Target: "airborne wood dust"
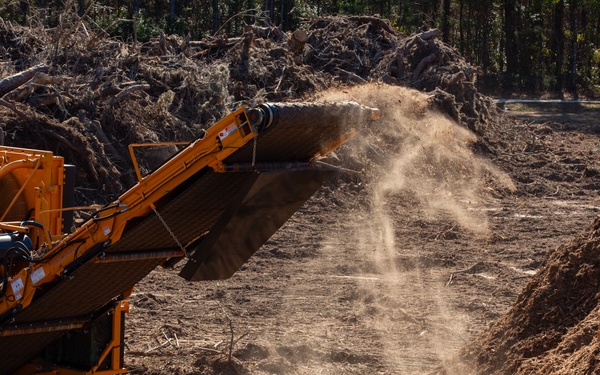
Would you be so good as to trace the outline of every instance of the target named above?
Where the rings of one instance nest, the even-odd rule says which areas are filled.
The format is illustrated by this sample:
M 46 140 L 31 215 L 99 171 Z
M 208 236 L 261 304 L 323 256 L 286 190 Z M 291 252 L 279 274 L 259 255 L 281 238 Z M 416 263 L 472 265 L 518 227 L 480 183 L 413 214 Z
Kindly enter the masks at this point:
M 476 139 L 471 133 L 435 111 L 427 95 L 398 87 L 367 85 L 359 88 L 322 93 L 318 100 L 352 100 L 381 110 L 381 119 L 324 162 L 355 170 L 320 191 L 231 279 L 217 282 L 189 283 L 179 279 L 166 270 L 158 269 L 137 286 L 131 298 L 132 311 L 127 336 L 127 356 L 132 373 L 189 373 L 314 374 L 373 374 L 378 373 L 421 374 L 434 370 L 444 359 L 458 351 L 470 334 L 471 320 L 450 302 L 456 295 L 454 290 L 445 287 L 448 276 L 443 267 L 452 259 L 431 255 L 432 249 L 454 239 L 473 241 L 488 237 L 488 225 L 480 204 L 487 199 L 490 180 L 498 186 L 510 182 L 509 178 L 470 151 L 470 144 Z M 153 349 L 176 334 L 181 347 L 169 345 Z M 233 362 L 227 360 L 227 344 L 234 341 Z
M 361 170 L 368 196 L 364 205 L 357 204 L 349 217 L 348 232 L 327 239 L 328 246 L 342 246 L 357 260 L 356 266 L 361 272 L 361 276 L 354 276 L 360 283 L 357 299 L 357 314 L 368 320 L 370 328 L 381 336 L 382 352 L 399 374 L 422 373 L 434 362 L 442 362 L 454 354 L 465 343 L 467 318 L 451 307 L 447 300 L 451 295 L 439 281 L 440 277 L 422 265 L 427 259 L 419 255 L 419 248 L 412 243 L 399 241 L 403 218 L 409 211 L 418 215 L 425 222 L 444 220 L 448 223 L 445 231 L 431 234 L 433 241 L 441 236 L 452 236 L 461 231 L 475 240 L 489 235 L 487 217 L 480 203 L 488 198 L 490 182 L 514 192 L 515 187 L 509 176 L 486 160 L 474 154 L 471 147 L 477 138 L 474 134 L 434 108 L 430 95 L 402 87 L 379 85 L 364 85 L 346 90 L 333 90 L 320 94 L 319 99 L 323 101 L 352 100 L 381 110 L 381 118 L 365 133 L 360 136 L 344 151 L 357 162 L 350 163 Z M 434 324 L 424 324 L 426 318 Z

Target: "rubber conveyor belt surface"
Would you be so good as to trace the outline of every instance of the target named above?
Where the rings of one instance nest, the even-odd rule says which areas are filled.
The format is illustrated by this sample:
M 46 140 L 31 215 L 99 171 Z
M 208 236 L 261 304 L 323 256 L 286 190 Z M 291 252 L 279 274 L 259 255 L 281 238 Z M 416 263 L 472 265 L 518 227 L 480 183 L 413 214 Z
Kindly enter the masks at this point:
M 106 304 L 132 287 L 162 262 L 164 258 L 103 263 L 88 262 L 81 265 L 68 277 L 64 279 L 25 309 L 17 313 L 12 326 L 0 328 L 0 374 L 9 374 L 34 356 L 67 330 L 14 336 L 2 336 L 2 329 L 43 323 L 52 320 L 66 321 L 89 318 Z M 247 143 L 225 159 L 224 163 L 240 163 L 309 162 L 314 155 L 337 140 L 353 128 L 358 130 L 367 122 L 361 106 L 355 103 L 341 103 L 321 104 L 312 103 L 308 104 L 270 104 L 267 111 L 269 123 L 259 134 L 255 140 Z M 156 207 L 161 216 L 182 244 L 189 244 L 211 231 L 218 222 L 228 215 L 233 216 L 244 201 L 251 201 L 250 207 L 260 201 L 248 195 L 257 189 L 255 184 L 261 174 L 255 171 L 227 173 L 216 173 L 210 167 L 205 167 L 156 203 Z M 145 217 L 136 218 L 128 223 L 120 239 L 102 251 L 106 254 L 180 249 L 157 215 L 152 214 Z M 331 174 L 318 171 L 306 194 L 287 193 L 285 200 L 293 200 L 290 194 L 302 196 L 289 204 L 287 213 L 273 222 L 270 229 L 250 244 L 253 249 L 243 256 L 243 262 L 266 241 L 320 185 L 320 180 Z M 263 200 L 280 192 L 283 187 L 278 191 L 264 190 L 263 195 L 256 195 Z M 301 172 L 290 181 L 301 184 L 307 172 Z M 228 277 L 229 270 L 221 272 L 216 271 L 216 277 Z M 218 231 L 232 231 L 222 222 Z M 189 279 L 203 279 L 192 272 Z M 270 177 L 262 180 L 269 182 L 274 179 Z M 218 246 L 218 235 L 214 241 Z

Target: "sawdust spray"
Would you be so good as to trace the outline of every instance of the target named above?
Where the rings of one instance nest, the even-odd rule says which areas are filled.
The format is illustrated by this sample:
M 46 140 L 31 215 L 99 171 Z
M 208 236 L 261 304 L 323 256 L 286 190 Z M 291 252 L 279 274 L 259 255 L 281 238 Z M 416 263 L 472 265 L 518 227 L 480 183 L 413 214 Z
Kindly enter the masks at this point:
M 361 174 L 367 182 L 368 206 L 362 212 L 352 216 L 356 222 L 351 226 L 356 240 L 347 242 L 363 265 L 355 275 L 360 289 L 356 310 L 370 329 L 379 332 L 384 356 L 391 366 L 403 374 L 418 373 L 433 369 L 463 345 L 467 321 L 451 307 L 451 290 L 443 285 L 448 276 L 427 265 L 436 261 L 434 256 L 427 256 L 421 247 L 447 233 L 460 232 L 475 239 L 486 235 L 488 228 L 487 218 L 479 208 L 486 189 L 486 181 L 493 180 L 509 189 L 513 188 L 510 178 L 473 153 L 470 146 L 477 136 L 431 108 L 430 101 L 425 94 L 404 88 L 374 85 L 366 85 L 343 91 L 335 91 L 322 94 L 321 101 L 352 100 L 381 110 L 381 120 L 351 143 L 350 164 L 362 169 Z M 410 219 L 421 221 L 432 228 L 430 239 L 413 239 L 411 233 L 403 233 L 403 223 Z

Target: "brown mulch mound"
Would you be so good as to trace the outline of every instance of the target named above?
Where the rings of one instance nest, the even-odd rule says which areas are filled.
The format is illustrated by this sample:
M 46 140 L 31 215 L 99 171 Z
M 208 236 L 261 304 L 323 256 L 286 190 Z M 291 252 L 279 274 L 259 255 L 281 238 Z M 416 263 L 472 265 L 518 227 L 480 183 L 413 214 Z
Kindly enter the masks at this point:
M 600 295 L 600 217 L 593 224 L 568 244 L 560 247 L 549 255 L 541 272 L 534 276 L 527 285 L 510 311 L 495 322 L 481 334 L 479 338 L 462 352 L 463 365 L 474 367 L 477 374 L 594 374 L 600 372 L 600 308 L 598 302 Z

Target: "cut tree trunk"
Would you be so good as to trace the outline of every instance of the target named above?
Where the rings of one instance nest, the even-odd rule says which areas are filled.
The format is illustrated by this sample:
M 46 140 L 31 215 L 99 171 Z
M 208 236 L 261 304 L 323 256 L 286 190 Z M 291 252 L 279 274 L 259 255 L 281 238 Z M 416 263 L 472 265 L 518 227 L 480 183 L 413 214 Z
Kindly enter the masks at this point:
M 245 31 L 242 44 L 242 50 L 241 55 L 242 59 L 246 60 L 249 58 L 250 52 L 250 48 L 255 44 L 254 39 L 254 35 L 251 28 Z
M 36 73 L 42 72 L 45 73 L 48 71 L 48 67 L 44 65 L 38 65 L 1 80 L 0 81 L 0 98 L 6 94 L 19 87 L 27 82 L 34 77 Z
M 288 39 L 288 44 L 289 48 L 292 53 L 300 53 L 303 49 L 306 42 L 308 38 L 308 34 L 305 29 L 301 28 L 296 30 L 292 33 Z

